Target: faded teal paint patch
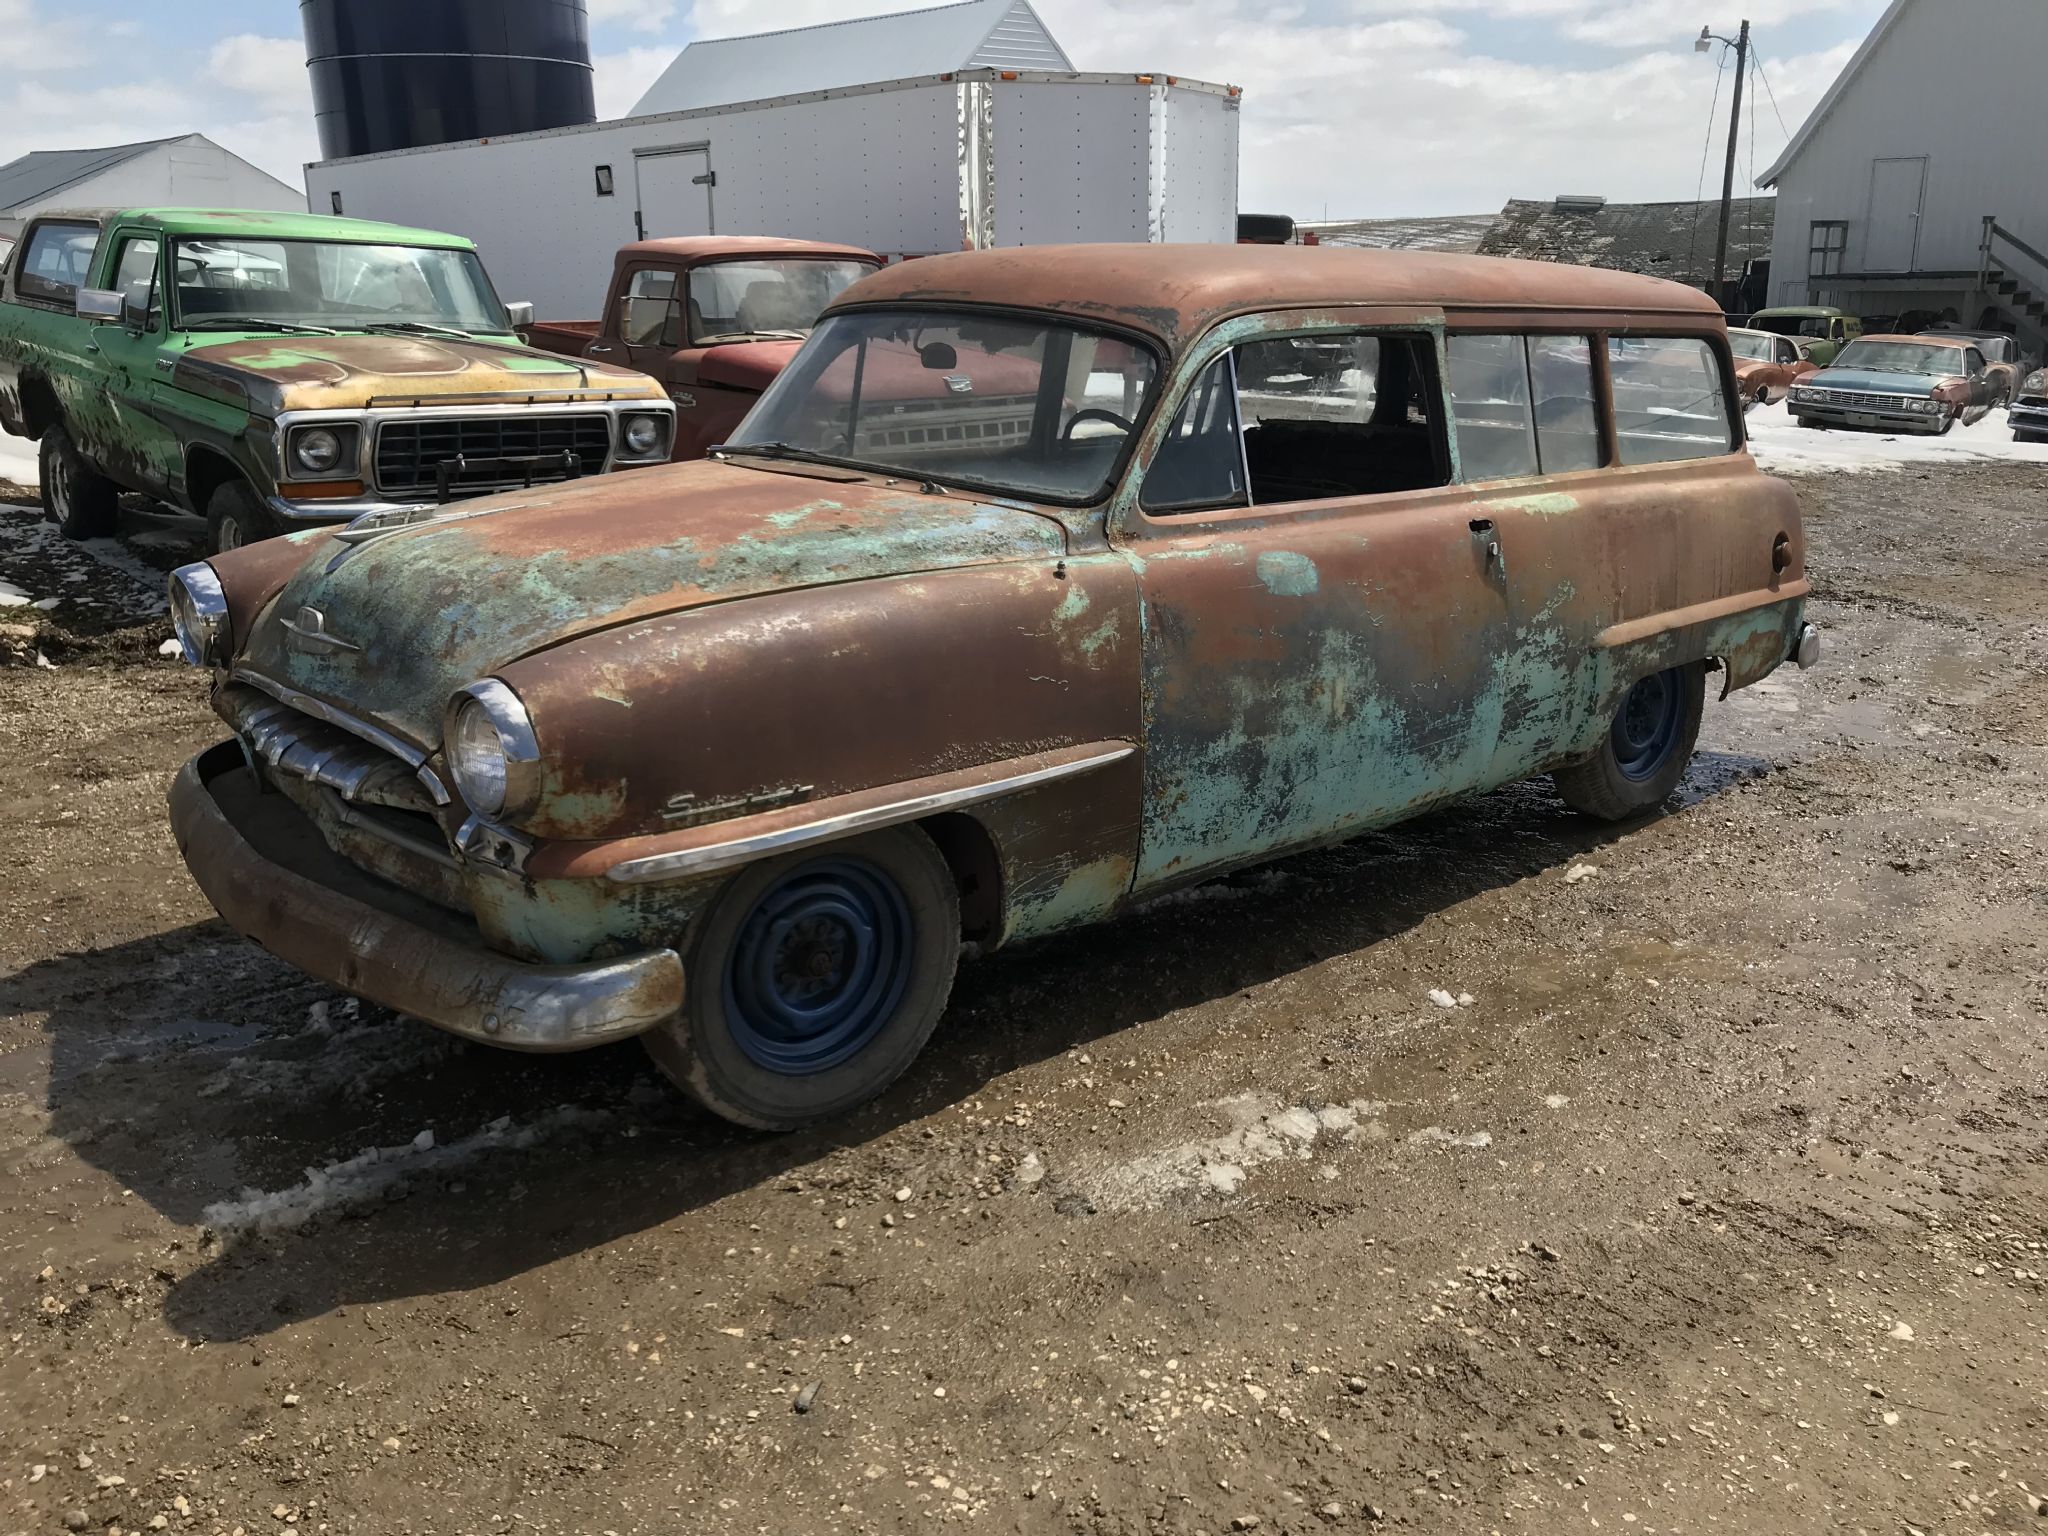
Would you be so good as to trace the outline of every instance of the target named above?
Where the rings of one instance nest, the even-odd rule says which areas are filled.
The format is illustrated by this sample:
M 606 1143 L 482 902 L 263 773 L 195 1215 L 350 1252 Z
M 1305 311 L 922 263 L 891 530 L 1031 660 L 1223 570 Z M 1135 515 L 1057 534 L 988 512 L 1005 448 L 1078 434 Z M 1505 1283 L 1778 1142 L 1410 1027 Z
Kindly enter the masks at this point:
M 1119 617 L 1112 615 L 1080 641 L 1082 652 L 1091 659 L 1095 659 L 1103 647 L 1113 644 L 1119 636 L 1120 630 Z
M 766 520 L 772 526 L 785 530 L 799 526 L 811 518 L 822 513 L 841 512 L 845 510 L 842 503 L 830 501 L 820 501 L 798 508 L 769 514 Z
M 1019 890 L 1009 905 L 1004 933 L 1006 943 L 1096 921 L 1111 914 L 1130 888 L 1134 870 L 1133 861 L 1128 856 L 1114 855 L 1066 870 L 1055 887 Z
M 1053 614 L 1054 623 L 1063 628 L 1080 619 L 1087 611 L 1091 604 L 1091 599 L 1085 587 L 1080 582 L 1068 582 L 1068 589 Z
M 1319 574 L 1312 560 L 1296 551 L 1268 551 L 1258 555 L 1255 565 L 1257 576 L 1267 590 L 1277 596 L 1290 597 L 1305 597 L 1316 593 L 1319 585 Z

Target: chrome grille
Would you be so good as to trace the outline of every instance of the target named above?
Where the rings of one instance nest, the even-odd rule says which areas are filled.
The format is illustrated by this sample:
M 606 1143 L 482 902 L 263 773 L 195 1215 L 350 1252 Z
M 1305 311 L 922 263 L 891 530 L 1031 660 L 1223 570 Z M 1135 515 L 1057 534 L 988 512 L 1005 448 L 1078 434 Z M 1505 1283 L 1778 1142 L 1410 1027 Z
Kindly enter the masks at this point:
M 573 455 L 583 476 L 603 472 L 611 450 L 611 418 L 605 413 L 527 414 L 385 421 L 378 427 L 373 468 L 377 487 L 385 493 L 437 491 L 442 466 L 458 459 L 486 462 L 451 474 L 449 488 L 473 493 L 524 482 L 524 478 L 509 479 L 503 466 L 492 461 Z M 564 478 L 559 470 L 540 473 L 540 480 Z
M 1809 387 L 1808 392 L 1801 397 L 1802 403 L 1819 403 L 1850 409 L 1911 413 L 1908 402 L 1924 397 L 1849 391 L 1822 387 Z
M 329 787 L 347 801 L 432 816 L 434 801 L 411 764 L 355 734 L 293 708 L 252 687 L 233 683 L 223 690 L 217 707 L 253 756 L 279 773 Z

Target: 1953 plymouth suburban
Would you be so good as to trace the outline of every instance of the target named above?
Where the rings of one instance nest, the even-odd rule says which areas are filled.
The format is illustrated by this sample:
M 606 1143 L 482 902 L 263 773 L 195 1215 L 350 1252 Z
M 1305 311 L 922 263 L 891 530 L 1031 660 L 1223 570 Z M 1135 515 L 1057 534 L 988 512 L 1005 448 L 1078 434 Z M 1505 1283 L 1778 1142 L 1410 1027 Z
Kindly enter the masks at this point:
M 963 940 L 990 947 L 1109 917 L 1136 900 L 1543 772 L 1574 807 L 1621 819 L 1664 801 L 1691 757 L 1710 671 L 1725 693 L 1817 656 L 1796 498 L 1750 459 L 1722 316 L 1695 290 L 1627 274 L 1475 258 L 1265 247 L 1088 246 L 962 253 L 891 268 L 848 289 L 728 443 L 707 461 L 484 499 L 421 524 L 309 532 L 186 567 L 172 578 L 177 630 L 235 735 L 178 775 L 171 814 L 189 869 L 226 920 L 311 975 L 480 1041 L 545 1052 L 639 1035 L 674 1082 L 734 1122 L 789 1129 L 877 1094 L 916 1056 L 945 1007 Z

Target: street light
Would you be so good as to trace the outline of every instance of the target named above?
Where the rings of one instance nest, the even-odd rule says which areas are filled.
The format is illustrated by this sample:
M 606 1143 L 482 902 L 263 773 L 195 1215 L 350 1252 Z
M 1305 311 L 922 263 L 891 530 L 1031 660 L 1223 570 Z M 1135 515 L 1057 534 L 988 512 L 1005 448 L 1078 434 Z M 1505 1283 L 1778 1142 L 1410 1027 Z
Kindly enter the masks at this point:
M 1741 110 L 1746 74 L 1751 23 L 1745 18 L 1741 23 L 1737 40 L 1732 41 L 1713 33 L 1705 26 L 1694 45 L 1696 54 L 1707 54 L 1715 42 L 1735 48 L 1737 55 L 1737 79 L 1735 83 L 1717 239 L 1713 295 L 1718 303 L 1725 305 L 1724 283 Z

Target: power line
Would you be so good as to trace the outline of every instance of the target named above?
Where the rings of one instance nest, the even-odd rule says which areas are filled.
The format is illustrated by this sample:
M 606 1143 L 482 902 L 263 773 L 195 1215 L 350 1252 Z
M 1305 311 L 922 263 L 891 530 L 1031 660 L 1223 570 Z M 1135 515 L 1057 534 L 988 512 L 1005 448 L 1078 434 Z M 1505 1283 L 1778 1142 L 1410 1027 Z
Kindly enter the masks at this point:
M 1788 140 L 1792 136 L 1775 99 L 1775 95 L 1764 71 L 1760 56 L 1753 51 L 1752 56 L 1756 75 L 1763 84 L 1781 128 Z
M 1688 277 L 1697 273 L 1697 241 L 1700 213 L 1704 190 L 1704 180 L 1715 131 L 1721 80 L 1727 69 L 1727 51 L 1725 45 L 1718 65 L 1713 97 L 1707 121 L 1707 127 L 1693 207 L 1692 227 L 1688 243 Z

